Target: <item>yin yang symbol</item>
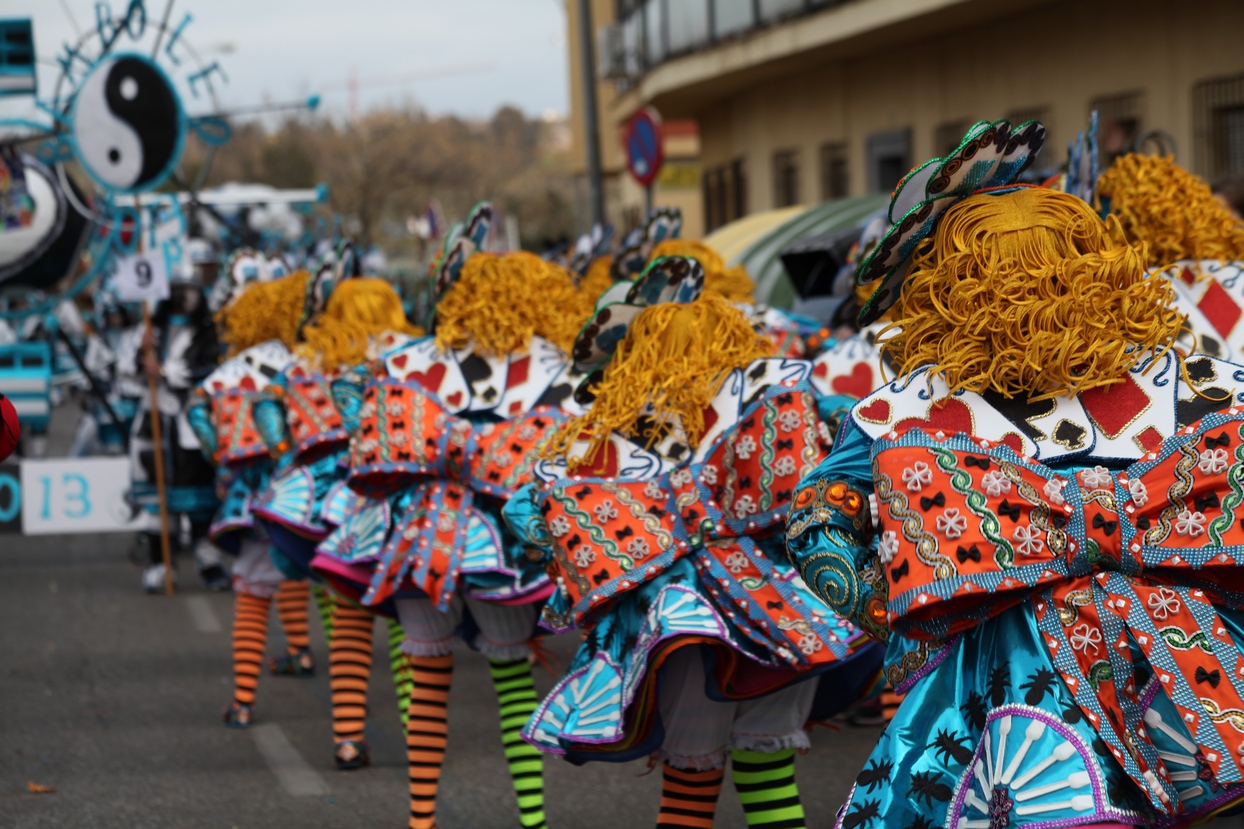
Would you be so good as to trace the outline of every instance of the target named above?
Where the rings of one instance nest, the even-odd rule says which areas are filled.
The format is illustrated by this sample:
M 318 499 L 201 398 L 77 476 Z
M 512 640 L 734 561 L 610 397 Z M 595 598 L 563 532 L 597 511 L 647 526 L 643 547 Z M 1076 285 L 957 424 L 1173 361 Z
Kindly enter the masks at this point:
M 183 145 L 184 123 L 178 99 L 164 72 L 146 57 L 131 54 L 114 56 L 100 62 L 82 84 L 75 97 L 71 118 L 77 159 L 89 175 L 103 188 L 110 191 L 135 192 L 151 189 L 161 183 L 175 165 Z

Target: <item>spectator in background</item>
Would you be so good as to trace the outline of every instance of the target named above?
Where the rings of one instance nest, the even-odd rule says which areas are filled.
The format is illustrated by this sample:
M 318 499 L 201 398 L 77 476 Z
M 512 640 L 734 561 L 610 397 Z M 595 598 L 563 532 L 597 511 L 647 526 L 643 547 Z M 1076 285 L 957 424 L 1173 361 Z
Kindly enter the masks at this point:
M 1237 176 L 1232 178 L 1222 179 L 1215 183 L 1212 187 L 1214 195 L 1224 202 L 1234 217 L 1240 221 L 1244 221 L 1244 176 Z

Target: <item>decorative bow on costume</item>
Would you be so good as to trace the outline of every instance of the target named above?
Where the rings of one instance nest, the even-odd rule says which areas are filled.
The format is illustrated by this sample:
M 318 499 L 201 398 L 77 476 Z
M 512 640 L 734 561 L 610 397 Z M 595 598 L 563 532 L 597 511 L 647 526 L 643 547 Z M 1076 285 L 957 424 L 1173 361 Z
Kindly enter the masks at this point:
M 352 489 L 367 494 L 384 494 L 412 485 L 416 487 L 385 545 L 364 603 L 378 605 L 402 587 L 407 579 L 429 595 L 442 611 L 449 608 L 461 562 L 474 498 L 477 492 L 507 500 L 518 488 L 532 480 L 531 471 L 540 444 L 555 431 L 564 417 L 557 409 L 541 407 L 518 418 L 494 424 L 476 424 L 452 414 L 433 393 L 391 378 L 378 378 L 365 389 L 358 415 L 358 430 L 351 442 L 351 471 L 348 482 Z
M 308 462 L 322 455 L 344 447 L 348 439 L 342 417 L 334 405 L 328 379 L 322 373 L 309 371 L 295 365 L 285 374 L 275 379 L 264 391 L 264 397 L 254 405 L 254 416 L 258 429 L 274 456 L 280 456 L 292 446 L 299 461 Z
M 716 440 L 704 460 L 679 467 L 654 479 L 562 479 L 547 488 L 542 507 L 556 570 L 573 605 L 570 616 L 579 627 L 597 606 L 654 578 L 684 556 L 693 555 L 693 564 L 733 625 L 759 645 L 762 653 L 776 653 L 785 664 L 799 668 L 842 658 L 851 647 L 820 618 L 806 622 L 807 613 L 793 611 L 800 599 L 751 537 L 783 526 L 795 485 L 828 454 L 829 444 L 821 430 L 814 396 L 805 380 L 774 387 Z
M 1179 800 L 1168 771 L 1146 731 L 1148 705 L 1141 699 L 1147 677 L 1138 675 L 1133 654 L 1138 648 L 1156 673 L 1156 686 L 1174 702 L 1195 745 L 1197 769 L 1212 787 L 1240 782 L 1244 734 L 1244 663 L 1231 626 L 1220 617 L 1214 606 L 1244 609 L 1244 411 L 1235 409 L 1207 416 L 1119 474 L 1099 466 L 1070 474 L 1019 457 L 1009 448 L 961 435 L 935 438 L 917 430 L 876 441 L 873 452 L 882 530 L 877 549 L 889 584 L 889 621 L 895 631 L 916 638 L 939 637 L 965 630 L 1024 601 L 1032 601 L 1047 649 L 1080 707 L 1128 773 L 1150 795 L 1155 808 L 1177 815 Z

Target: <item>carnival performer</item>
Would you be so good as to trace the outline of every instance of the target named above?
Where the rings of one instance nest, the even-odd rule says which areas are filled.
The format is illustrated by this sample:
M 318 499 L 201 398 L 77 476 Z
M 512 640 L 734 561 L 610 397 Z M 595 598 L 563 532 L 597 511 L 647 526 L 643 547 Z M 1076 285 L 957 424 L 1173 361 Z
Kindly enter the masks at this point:
M 820 606 L 784 560 L 780 530 L 794 485 L 830 449 L 803 361 L 769 357 L 774 347 L 735 304 L 703 288 L 704 271 L 696 261 L 674 256 L 653 262 L 639 278 L 605 294 L 574 344 L 576 367 L 589 374 L 577 393 L 590 410 L 563 425 L 543 451 L 539 484 L 527 487 L 506 506 L 506 519 L 529 546 L 542 551 L 559 588 L 544 612 L 544 625 L 556 631 L 580 628 L 586 636 L 568 671 L 528 722 L 523 736 L 542 750 L 576 761 L 625 761 L 648 755 L 662 766 L 664 782 L 658 826 L 711 826 L 727 758 L 750 826 L 804 826 L 804 816 L 793 774 L 794 750 L 809 746 L 804 726 L 811 713 L 819 674 L 831 696 L 826 716 L 854 701 L 875 679 L 881 653 L 860 631 Z
M 118 351 L 117 371 L 131 392 L 137 392 L 137 412 L 132 423 L 129 447 L 133 502 L 148 515 L 148 528 L 144 534 L 150 561 L 143 574 L 143 587 L 149 594 L 164 590 L 164 573 L 155 468 L 151 404 L 146 378 L 155 377 L 163 447 L 169 532 L 174 555 L 182 547 L 180 527 L 183 517 L 189 528 L 188 539 L 202 580 L 209 589 L 223 589 L 229 581 L 220 559 L 205 541 L 218 501 L 213 487 L 214 467 L 202 456 L 195 434 L 183 416 L 183 407 L 191 391 L 219 362 L 219 345 L 213 320 L 204 300 L 202 286 L 185 272 L 170 280 L 170 298 L 159 303 L 153 312 L 150 327 L 136 326 L 123 338 Z
M 130 431 L 138 400 L 146 390 L 141 383 L 126 381 L 117 371 L 124 343 L 131 343 L 136 349 L 141 340 L 141 331 L 136 331 L 132 313 L 109 292 L 100 290 L 94 297 L 94 315 L 88 330 L 83 362 L 95 379 L 94 386 L 85 377 L 78 385 L 83 410 L 68 455 L 73 458 L 95 455 L 123 455 L 126 437 Z M 135 365 L 134 355 L 130 355 L 125 364 Z M 102 400 L 97 397 L 97 390 L 105 396 Z
M 486 234 L 489 208 L 482 204 L 437 264 L 434 336 L 406 345 L 333 383 L 334 398 L 352 435 L 349 486 L 360 496 L 342 525 L 321 545 L 313 566 L 343 592 L 354 591 L 365 606 L 396 614 L 402 625 L 413 683 L 407 727 L 412 829 L 436 826 L 436 798 L 447 739 L 446 709 L 454 664 L 452 641 L 455 631 L 487 657 L 500 706 L 503 743 L 524 828 L 545 826 L 542 758 L 518 733 L 538 702 L 529 662 L 539 605 L 553 588 L 543 570 L 532 565 L 500 521 L 501 506 L 514 490 L 530 479 L 532 451 L 562 419 L 560 407 L 573 389 L 566 350 L 590 308 L 565 269 L 527 253 L 491 254 L 477 251 Z
M 266 647 L 269 612 L 275 596 L 288 650 L 275 661 L 272 672 L 308 676 L 314 673 L 314 660 L 309 648 L 309 585 L 304 578 L 291 578 L 281 571 L 268 539 L 251 512 L 251 501 L 264 490 L 275 466 L 254 423 L 252 411 L 269 382 L 294 361 L 289 347 L 297 341 L 310 274 L 301 272 L 277 279 L 250 282 L 229 298 L 217 317 L 230 356 L 196 388 L 186 408 L 186 418 L 197 435 L 204 454 L 216 464 L 222 503 L 211 525 L 209 534 L 216 545 L 236 556 L 232 570 L 235 599 L 233 642 L 235 687 L 233 700 L 224 713 L 225 724 L 242 729 L 252 725 L 255 693 Z
M 1189 316 L 1181 342 L 1190 341 L 1197 352 L 1238 361 L 1244 360 L 1244 264 L 1244 225 L 1214 193 L 1207 182 L 1176 164 L 1173 158 L 1130 154 L 1118 157 L 1097 181 L 1096 199 L 1100 209 L 1117 217 L 1129 242 L 1146 244 L 1148 267 L 1161 272 L 1175 284 L 1179 310 Z
M 1182 357 L 1172 349 L 1181 326 L 1170 281 L 1146 274 L 1146 247 L 1129 243 L 1117 218 L 1102 219 L 1076 195 L 1014 184 L 1044 140 L 1042 125 L 975 124 L 954 153 L 913 170 L 894 191 L 887 234 L 857 270 L 857 282 L 879 286 L 860 316 L 866 325 L 890 308 L 893 328 L 880 341 L 899 376 L 854 406 L 830 456 L 799 484 L 787 526 L 788 550 L 809 585 L 826 603 L 889 642 L 886 674 L 905 699 L 862 770 L 837 821 L 837 827 L 1170 826 L 1203 820 L 1240 800 L 1243 680 L 1240 674 L 1244 597 L 1233 551 L 1244 535 L 1236 519 L 1244 417 L 1236 406 L 1240 367 L 1207 356 Z
M 348 267 L 325 268 L 306 284 L 303 318 L 299 326 L 293 361 L 267 385 L 254 407 L 255 425 L 279 467 L 268 488 L 252 502 L 252 511 L 286 563 L 305 577 L 317 547 L 338 521 L 324 512 L 330 495 L 344 483 L 349 464 L 348 435 L 332 401 L 329 382 L 340 370 L 373 359 L 424 332 L 406 322 L 399 296 L 387 282 L 373 278 L 346 278 Z M 363 738 L 368 709 L 367 690 L 371 671 L 375 614 L 344 597 L 328 596 L 328 632 L 335 760 L 338 770 L 353 770 L 369 764 L 369 750 Z M 408 693 L 404 655 L 395 674 L 400 704 Z M 352 253 L 343 259 L 352 263 Z

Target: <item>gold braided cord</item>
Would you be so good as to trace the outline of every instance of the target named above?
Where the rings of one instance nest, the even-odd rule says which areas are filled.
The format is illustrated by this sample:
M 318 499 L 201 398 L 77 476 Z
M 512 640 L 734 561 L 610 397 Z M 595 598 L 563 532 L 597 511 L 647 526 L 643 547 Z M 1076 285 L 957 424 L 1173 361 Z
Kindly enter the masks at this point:
M 334 371 L 340 367 L 357 365 L 366 361 L 372 339 L 386 333 L 400 333 L 419 337 L 425 332 L 407 321 L 400 297 L 388 282 L 375 278 L 351 278 L 334 287 L 324 311 L 303 328 L 303 344 L 298 347 L 299 354 L 322 370 Z
M 279 340 L 291 349 L 299 342 L 298 331 L 303 311 L 306 285 L 311 275 L 305 271 L 298 271 L 292 274 L 272 281 L 250 283 L 228 304 L 217 313 L 215 319 L 222 332 L 222 339 L 228 346 L 228 356 L 232 357 L 248 348 L 273 339 Z
M 1110 213 L 1118 218 L 1129 241 L 1145 242 L 1148 246 L 1148 266 L 1161 268 L 1181 259 L 1244 260 L 1244 224 L 1232 216 L 1228 207 L 1213 195 L 1208 183 L 1178 165 L 1169 157 L 1129 154 L 1119 158 L 1100 176 L 1097 186 L 1099 200 L 1108 200 Z
M 593 310 L 594 300 L 576 287 L 571 273 L 563 267 L 526 251 L 502 254 L 476 253 L 468 257 L 457 280 L 436 306 L 436 337 L 441 348 L 459 348 L 470 344 L 487 356 L 497 357 L 526 349 L 533 336 L 540 336 L 569 352 L 578 333 Z
M 755 303 L 754 294 L 755 285 L 742 265 L 727 267 L 722 257 L 714 250 L 702 242 L 694 240 L 678 239 L 668 239 L 656 244 L 649 259 L 650 263 L 661 257 L 680 256 L 694 259 L 699 262 L 705 272 L 705 289 L 715 291 L 733 303 Z
M 705 430 L 704 413 L 730 371 L 772 354 L 773 344 L 754 329 L 744 313 L 720 294 L 706 292 L 692 303 L 667 303 L 649 307 L 638 315 L 610 360 L 594 390 L 596 397 L 589 412 L 566 423 L 542 450 L 545 457 L 565 456 L 576 441 L 586 438 L 589 450 L 580 458 L 568 458 L 570 471 L 592 460 L 614 430 L 652 447 L 670 427 L 679 427 L 692 447 L 697 446 Z
M 1043 399 L 1109 385 L 1123 378 L 1144 352 L 1163 353 L 1172 346 L 1184 319 L 1171 308 L 1175 298 L 1168 280 L 1147 277 L 1145 246 L 1129 244 L 1117 220 L 1109 216 L 1104 223 L 1086 203 L 1072 195 L 1040 188 L 1027 188 L 1006 194 L 971 196 L 948 210 L 932 238 L 919 245 L 881 346 L 902 374 L 931 363 L 952 389 Z

